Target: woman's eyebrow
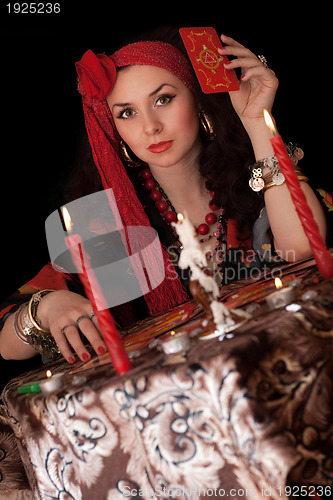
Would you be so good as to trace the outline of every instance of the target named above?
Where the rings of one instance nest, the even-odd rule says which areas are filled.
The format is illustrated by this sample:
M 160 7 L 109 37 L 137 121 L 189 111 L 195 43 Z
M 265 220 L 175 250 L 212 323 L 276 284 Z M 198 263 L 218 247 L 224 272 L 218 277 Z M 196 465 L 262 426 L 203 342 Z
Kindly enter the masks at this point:
M 173 85 L 168 83 L 164 83 L 162 84 L 155 90 L 149 94 L 149 97 L 151 97 L 155 95 L 165 86 L 170 86 L 176 89 L 177 88 Z
M 170 86 L 175 89 L 177 88 L 173 85 L 168 83 L 163 83 L 156 89 L 149 94 L 149 97 L 151 97 L 155 95 L 159 92 L 161 91 L 164 86 Z M 122 103 L 115 103 L 112 107 L 112 111 L 115 106 L 119 107 L 126 107 L 131 106 L 131 103 L 129 102 L 126 102 Z
M 112 107 L 112 112 L 114 108 L 115 107 L 127 107 L 131 105 L 131 103 L 115 103 Z

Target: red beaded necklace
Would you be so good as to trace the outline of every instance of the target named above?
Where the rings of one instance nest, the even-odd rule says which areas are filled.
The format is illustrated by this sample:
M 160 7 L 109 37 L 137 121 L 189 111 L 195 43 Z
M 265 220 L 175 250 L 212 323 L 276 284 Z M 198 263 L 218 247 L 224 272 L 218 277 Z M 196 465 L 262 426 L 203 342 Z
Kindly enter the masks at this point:
M 207 257 L 207 261 L 211 261 L 216 255 L 216 267 L 210 270 L 210 275 L 215 276 L 218 272 L 220 275 L 220 280 L 222 283 L 223 267 L 223 263 L 226 247 L 226 221 L 224 217 L 224 209 L 216 206 L 209 203 L 210 212 L 205 215 L 205 223 L 200 223 L 197 229 L 198 234 L 204 236 L 208 234 L 211 226 L 217 222 L 216 230 L 207 236 L 199 240 L 201 244 L 208 241 L 214 236 L 216 236 L 215 248 Z M 139 174 L 145 187 L 150 193 L 150 198 L 154 201 L 156 206 L 159 211 L 161 216 L 168 224 L 177 221 L 177 214 L 175 209 L 162 188 L 154 178 L 149 168 L 145 167 Z M 183 249 L 176 231 L 174 230 L 176 241 L 176 245 L 179 251 Z M 213 213 L 219 209 L 219 216 Z M 214 193 L 210 192 L 212 199 Z
M 159 184 L 153 177 L 149 168 L 148 167 L 141 171 L 141 176 L 144 181 L 144 185 L 150 192 L 150 198 L 155 202 L 156 206 L 164 220 L 169 223 L 177 221 L 177 215 L 175 210 L 164 191 Z M 201 223 L 195 228 L 198 234 L 204 236 L 208 234 L 210 229 L 210 226 L 216 223 L 218 219 L 216 214 L 214 212 L 220 208 L 209 203 L 210 212 L 207 213 L 205 217 L 205 222 Z M 210 192 L 211 197 L 213 197 L 214 193 Z

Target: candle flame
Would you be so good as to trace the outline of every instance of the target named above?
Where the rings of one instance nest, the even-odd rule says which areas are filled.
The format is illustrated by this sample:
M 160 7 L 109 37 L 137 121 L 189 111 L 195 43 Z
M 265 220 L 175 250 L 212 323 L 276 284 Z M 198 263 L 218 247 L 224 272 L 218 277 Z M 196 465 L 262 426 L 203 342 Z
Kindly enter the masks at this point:
M 178 221 L 181 222 L 185 219 L 184 218 L 183 214 L 179 213 L 178 212 L 177 217 Z
M 52 372 L 49 370 L 47 370 L 46 373 L 46 377 L 49 378 L 52 376 Z
M 67 231 L 71 231 L 73 224 L 69 213 L 67 208 L 66 207 L 62 207 L 62 213 L 65 226 Z
M 272 117 L 269 112 L 265 109 L 264 108 L 263 114 L 264 112 L 264 116 L 265 122 L 267 126 L 273 135 L 276 135 L 277 132 Z
M 278 289 L 282 288 L 283 284 L 280 278 L 276 277 L 275 280 L 275 287 Z

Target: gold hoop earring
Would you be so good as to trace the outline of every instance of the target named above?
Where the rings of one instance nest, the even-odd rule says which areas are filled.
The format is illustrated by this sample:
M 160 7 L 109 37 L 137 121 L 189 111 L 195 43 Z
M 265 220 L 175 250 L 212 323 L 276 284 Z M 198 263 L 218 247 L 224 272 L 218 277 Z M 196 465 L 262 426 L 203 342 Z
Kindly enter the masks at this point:
M 202 110 L 199 114 L 199 120 L 206 138 L 210 141 L 214 140 L 216 136 L 212 123 L 208 115 L 203 111 Z
M 129 150 L 129 149 L 126 143 L 122 140 L 120 142 L 120 151 L 123 162 L 128 166 L 132 168 L 134 168 L 138 167 L 142 165 L 142 161 L 140 159 L 133 155 L 132 151 L 130 155 Z M 132 154 L 134 157 L 130 156 Z

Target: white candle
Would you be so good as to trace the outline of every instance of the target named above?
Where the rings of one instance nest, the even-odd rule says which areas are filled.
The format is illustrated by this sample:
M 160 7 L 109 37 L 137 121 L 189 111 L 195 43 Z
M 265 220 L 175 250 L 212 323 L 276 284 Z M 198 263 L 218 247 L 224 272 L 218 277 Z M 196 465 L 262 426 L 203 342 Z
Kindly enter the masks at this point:
M 294 288 L 290 286 L 284 288 L 280 279 L 275 277 L 275 285 L 278 290 L 274 292 L 267 296 L 265 300 L 271 310 L 280 308 L 289 304 L 294 301 L 295 297 L 295 292 Z
M 51 394 L 61 388 L 65 385 L 65 374 L 63 373 L 52 375 L 52 373 L 49 369 L 46 373 L 47 377 L 46 379 L 39 381 L 38 386 L 39 384 L 40 391 L 45 395 Z
M 171 354 L 178 353 L 180 352 L 189 349 L 190 345 L 190 340 L 189 336 L 186 332 L 182 331 L 178 332 L 173 331 L 168 334 L 160 339 L 160 344 L 165 354 Z

